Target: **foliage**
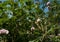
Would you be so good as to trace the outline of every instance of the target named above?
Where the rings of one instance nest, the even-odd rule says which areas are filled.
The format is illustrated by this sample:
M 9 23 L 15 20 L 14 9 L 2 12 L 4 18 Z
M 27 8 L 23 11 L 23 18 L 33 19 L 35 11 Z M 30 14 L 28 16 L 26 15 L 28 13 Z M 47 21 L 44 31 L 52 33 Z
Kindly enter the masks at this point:
M 57 0 L 51 0 L 50 3 L 49 7 L 45 4 L 49 1 L 47 0 L 42 0 L 42 2 L 40 2 L 36 0 L 35 1 L 33 0 L 20 0 L 16 1 L 12 0 L 7 0 L 1 3 L 0 4 L 0 29 L 4 28 L 5 29 L 9 30 L 9 34 L 8 35 L 1 35 L 1 37 L 4 36 L 6 38 L 6 42 L 21 42 L 19 41 L 24 42 L 60 42 L 60 39 L 58 35 L 60 33 L 59 29 L 60 31 L 60 2 L 59 4 Z M 47 8 L 48 8 L 48 11 L 46 12 L 43 11 Z M 31 27 L 35 27 L 34 28 L 31 32 Z M 41 7 L 43 8 L 40 8 Z

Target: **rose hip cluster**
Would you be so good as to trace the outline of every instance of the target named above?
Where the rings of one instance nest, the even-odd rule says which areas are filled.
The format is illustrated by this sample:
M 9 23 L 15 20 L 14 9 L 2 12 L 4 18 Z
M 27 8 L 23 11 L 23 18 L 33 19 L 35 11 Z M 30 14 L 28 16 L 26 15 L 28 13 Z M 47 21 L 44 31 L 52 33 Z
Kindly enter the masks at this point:
M 9 32 L 9 31 L 5 29 L 1 29 L 0 32 L 0 34 L 8 34 Z

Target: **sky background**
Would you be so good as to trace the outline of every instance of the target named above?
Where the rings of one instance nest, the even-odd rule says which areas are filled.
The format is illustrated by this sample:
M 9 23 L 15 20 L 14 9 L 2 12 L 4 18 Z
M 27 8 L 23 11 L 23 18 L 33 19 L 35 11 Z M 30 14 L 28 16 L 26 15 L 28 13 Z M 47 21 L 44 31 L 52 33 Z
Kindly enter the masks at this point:
M 6 1 L 4 0 L 0 0 L 1 1 Z

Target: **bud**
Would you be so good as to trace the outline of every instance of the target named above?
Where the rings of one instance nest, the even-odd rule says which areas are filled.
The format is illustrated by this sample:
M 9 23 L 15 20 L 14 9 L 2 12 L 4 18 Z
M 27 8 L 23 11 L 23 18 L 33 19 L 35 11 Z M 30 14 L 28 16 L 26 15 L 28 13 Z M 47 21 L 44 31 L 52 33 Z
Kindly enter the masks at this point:
M 38 18 L 37 21 L 38 22 L 42 21 Z
M 49 6 L 50 4 L 50 2 L 46 2 L 48 3 L 45 5 Z
M 36 29 L 33 27 L 31 27 L 31 31 L 34 31 Z
M 8 34 L 10 32 L 8 30 L 2 29 L 0 30 L 0 34 Z

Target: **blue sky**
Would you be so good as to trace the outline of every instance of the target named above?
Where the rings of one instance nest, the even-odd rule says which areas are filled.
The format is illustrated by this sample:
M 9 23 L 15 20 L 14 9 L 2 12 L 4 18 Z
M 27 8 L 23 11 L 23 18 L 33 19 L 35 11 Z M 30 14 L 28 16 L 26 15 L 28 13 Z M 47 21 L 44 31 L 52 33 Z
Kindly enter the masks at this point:
M 6 1 L 4 0 L 0 0 L 1 1 Z

